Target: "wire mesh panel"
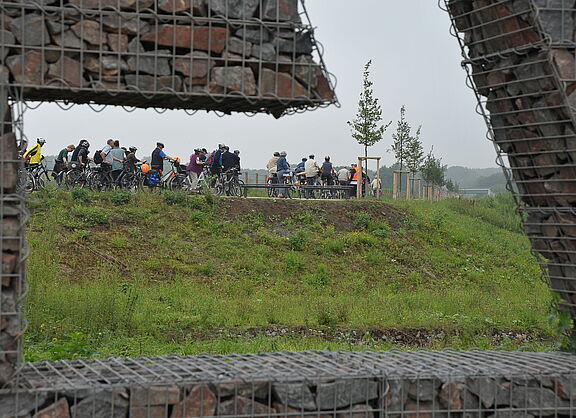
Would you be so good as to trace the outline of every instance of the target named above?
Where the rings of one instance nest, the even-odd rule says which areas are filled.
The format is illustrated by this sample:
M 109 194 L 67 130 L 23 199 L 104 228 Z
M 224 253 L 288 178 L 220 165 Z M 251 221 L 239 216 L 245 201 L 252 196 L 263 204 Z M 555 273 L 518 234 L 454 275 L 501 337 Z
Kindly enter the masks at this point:
M 15 135 L 12 130 L 10 106 L 8 104 L 8 92 L 5 85 L 0 83 L 0 231 L 0 252 L 1 256 L 0 285 L 0 385 L 4 384 L 10 380 L 20 359 L 21 352 L 22 335 L 24 331 L 23 318 L 21 312 L 25 294 L 24 267 L 25 250 L 23 226 L 26 220 L 26 212 L 25 203 L 17 191 L 19 166 L 18 151 Z
M 489 417 L 574 416 L 576 395 L 576 356 L 556 353 L 494 352 L 331 352 L 276 353 L 272 354 L 121 359 L 27 364 L 18 376 L 18 387 L 0 392 L 0 416 L 77 417 L 196 417 L 202 416 L 241 417 L 346 417 L 420 416 Z
M 576 317 L 576 167 L 576 129 L 574 92 L 576 88 L 575 33 L 575 2 L 571 0 L 445 0 L 445 4 L 452 17 L 454 33 L 460 42 L 471 87 L 475 90 L 480 104 L 478 110 L 486 119 L 489 129 L 489 139 L 495 142 L 499 163 L 504 167 L 506 159 L 510 165 L 505 171 L 508 177 L 510 190 L 515 191 L 523 216 L 525 229 L 531 240 L 533 249 L 542 256 L 541 262 L 547 268 L 551 288 L 562 296 L 562 305 L 571 309 L 572 316 Z
M 296 0 L 59 0 L 27 1 L 1 0 L 0 41 L 4 65 L 0 67 L 0 82 L 9 83 L 11 95 L 20 99 L 45 101 L 64 100 L 76 103 L 93 103 L 140 107 L 218 110 L 224 112 L 268 112 L 278 117 L 285 113 L 315 108 L 337 103 L 332 78 L 325 68 L 320 50 L 303 4 Z

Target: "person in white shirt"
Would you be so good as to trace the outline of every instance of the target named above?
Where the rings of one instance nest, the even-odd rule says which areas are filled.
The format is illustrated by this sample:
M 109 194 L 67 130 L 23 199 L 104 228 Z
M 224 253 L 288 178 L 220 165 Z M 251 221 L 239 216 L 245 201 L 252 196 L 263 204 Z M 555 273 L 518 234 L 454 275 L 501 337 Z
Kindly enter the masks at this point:
M 307 183 L 309 185 L 315 185 L 317 182 L 317 178 L 319 173 L 321 169 L 314 159 L 315 157 L 314 155 L 310 155 L 304 166 Z
M 344 167 L 338 171 L 337 176 L 340 185 L 342 186 L 346 186 L 349 184 L 350 178 L 350 172 L 348 168 Z

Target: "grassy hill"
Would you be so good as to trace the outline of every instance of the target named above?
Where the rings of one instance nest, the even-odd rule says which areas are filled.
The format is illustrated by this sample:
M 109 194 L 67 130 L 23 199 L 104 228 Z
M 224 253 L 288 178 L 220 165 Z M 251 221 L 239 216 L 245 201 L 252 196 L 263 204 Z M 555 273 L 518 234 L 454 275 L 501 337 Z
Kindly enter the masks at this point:
M 120 192 L 94 194 L 83 190 L 42 192 L 32 198 L 28 240 L 33 252 L 29 262 L 28 331 L 26 338 L 26 357 L 30 360 L 113 355 L 145 355 L 242 352 L 289 349 L 436 348 L 504 347 L 515 348 L 527 345 L 536 350 L 552 347 L 558 340 L 546 319 L 551 299 L 509 201 L 505 196 L 476 202 L 455 201 L 390 203 L 378 201 L 356 202 L 217 199 L 210 196 L 131 194 Z

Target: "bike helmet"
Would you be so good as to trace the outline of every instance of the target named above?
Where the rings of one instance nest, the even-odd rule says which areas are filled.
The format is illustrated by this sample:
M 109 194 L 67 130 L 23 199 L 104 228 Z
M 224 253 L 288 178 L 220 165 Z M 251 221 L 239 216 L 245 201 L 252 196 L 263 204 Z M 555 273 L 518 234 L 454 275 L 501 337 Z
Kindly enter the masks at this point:
M 45 144 L 46 142 L 44 138 L 37 138 L 37 143 L 41 144 Z
M 80 146 L 87 148 L 89 148 L 90 145 L 88 141 L 87 140 L 83 140 L 80 142 Z
M 286 151 L 282 151 L 280 154 L 280 156 L 285 157 L 287 156 L 287 152 Z
M 315 155 L 311 154 L 309 156 L 310 159 L 314 159 L 315 157 Z
M 150 170 L 150 165 L 146 164 L 143 164 L 141 167 L 141 171 L 145 174 L 147 174 Z
M 158 143 L 156 144 L 158 148 L 164 148 L 164 144 L 160 142 L 156 142 Z
M 326 156 L 325 159 L 325 161 L 330 161 L 330 156 Z
M 272 154 L 276 157 L 279 157 L 280 156 L 280 152 L 274 152 L 274 154 Z
M 137 150 L 137 148 L 133 146 L 131 146 L 130 148 L 129 146 L 129 151 L 133 153 L 135 153 Z

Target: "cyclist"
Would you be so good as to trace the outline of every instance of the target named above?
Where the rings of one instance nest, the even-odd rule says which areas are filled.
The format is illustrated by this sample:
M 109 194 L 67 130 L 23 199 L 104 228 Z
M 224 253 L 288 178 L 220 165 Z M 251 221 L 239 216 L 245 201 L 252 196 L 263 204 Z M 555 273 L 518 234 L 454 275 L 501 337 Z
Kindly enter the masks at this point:
M 191 184 L 193 190 L 195 190 L 197 186 L 199 177 L 201 174 L 205 165 L 205 154 L 202 149 L 196 148 L 194 152 L 190 157 L 190 161 L 187 169 Z
M 113 181 L 117 181 L 118 177 L 122 172 L 124 165 L 125 156 L 126 156 L 124 149 L 120 148 L 120 144 L 118 140 L 115 140 L 113 144 L 113 148 L 111 149 L 110 154 L 112 161 L 111 165 L 112 171 L 111 175 Z
M 140 161 L 136 156 L 137 148 L 133 146 L 129 147 L 128 152 L 124 161 L 124 164 L 127 170 L 128 171 L 132 173 L 136 172 L 137 166 L 137 162 L 138 164 L 141 160 Z
M 172 160 L 172 157 L 168 156 L 163 150 L 164 148 L 164 144 L 160 142 L 157 142 L 156 147 L 152 153 L 151 164 L 151 170 L 158 170 L 161 176 L 163 170 L 164 160 Z
M 338 171 L 337 175 L 340 186 L 346 186 L 349 184 L 350 178 L 350 171 L 348 168 L 344 167 Z
M 101 158 L 102 158 L 102 162 L 100 165 L 103 171 L 110 171 L 112 168 L 113 156 L 112 158 L 111 152 L 114 145 L 114 140 L 112 139 L 108 139 L 106 145 L 100 152 Z
M 239 157 L 237 157 L 234 153 L 230 152 L 230 151 L 228 146 L 224 146 L 223 151 L 221 157 L 221 163 L 223 171 L 226 172 L 234 168 L 237 168 L 239 161 Z
M 274 152 L 273 156 L 268 162 L 266 167 L 269 173 L 269 177 L 273 178 L 272 179 L 272 183 L 275 183 L 275 177 L 277 173 L 277 163 L 280 157 L 280 153 L 278 152 Z
M 317 177 L 321 169 L 318 165 L 315 160 L 314 161 L 315 156 L 311 154 L 308 159 L 305 163 L 305 171 L 307 183 L 309 185 L 315 185 L 316 183 Z
M 290 169 L 290 166 L 287 161 L 286 156 L 287 158 L 287 153 L 284 151 L 280 153 L 280 157 L 277 162 L 277 178 L 279 184 L 284 184 L 284 174 L 288 173 Z M 279 188 L 279 198 L 285 198 L 287 193 L 286 188 Z
M 60 151 L 55 160 L 53 171 L 53 177 L 54 177 L 66 168 L 68 164 L 68 154 L 74 151 L 75 148 L 74 145 L 69 145 Z
M 241 171 L 240 156 L 240 151 L 238 150 L 234 150 L 234 152 L 233 152 L 236 158 L 236 160 L 235 169 L 236 167 L 239 173 Z
M 296 166 L 295 173 L 301 173 L 305 171 L 305 164 L 307 160 L 307 158 L 302 158 L 302 161 Z
M 222 161 L 221 157 L 225 146 L 224 144 L 219 144 L 217 149 L 212 152 L 208 159 L 208 162 L 210 169 L 212 175 L 219 175 L 222 171 Z
M 334 184 L 333 177 L 333 166 L 331 162 L 330 161 L 330 157 L 328 156 L 327 155 L 321 169 L 321 180 L 326 182 L 327 185 L 331 186 Z
M 37 138 L 37 143 L 29 149 L 22 155 L 27 165 L 34 167 L 38 166 L 43 158 L 41 154 L 41 147 L 47 142 L 42 138 Z
M 70 159 L 71 168 L 75 168 L 73 164 L 78 164 L 81 166 L 85 166 L 90 160 L 88 152 L 90 145 L 88 141 L 84 139 L 80 141 L 79 145 L 75 148 Z

